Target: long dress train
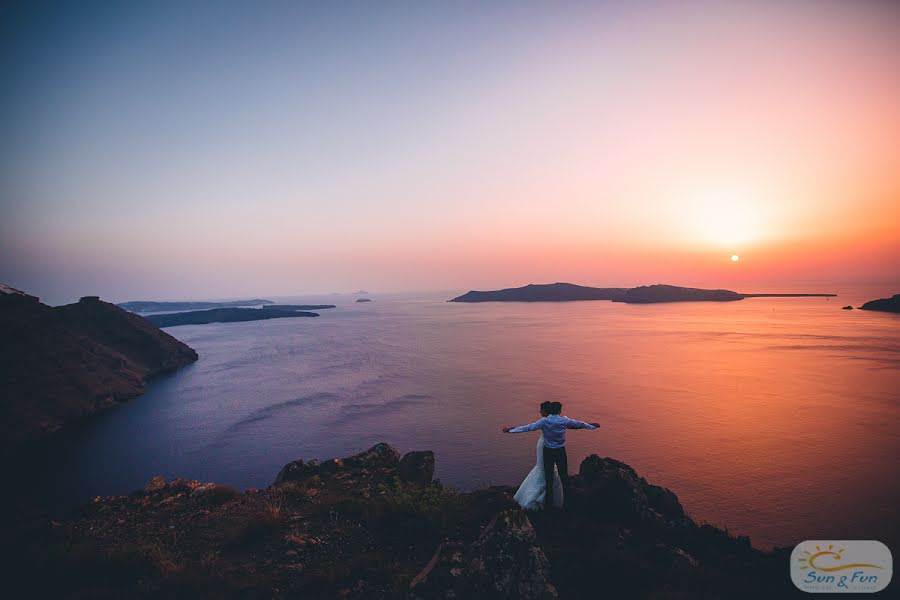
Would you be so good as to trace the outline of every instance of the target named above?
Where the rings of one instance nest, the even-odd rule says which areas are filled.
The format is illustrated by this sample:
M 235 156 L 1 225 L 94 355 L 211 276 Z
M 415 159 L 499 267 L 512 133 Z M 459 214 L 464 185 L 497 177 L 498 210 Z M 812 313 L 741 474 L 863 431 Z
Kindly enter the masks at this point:
M 536 465 L 529 473 L 519 487 L 514 497 L 515 501 L 526 510 L 539 510 L 544 507 L 545 493 L 545 483 L 543 459 L 543 434 L 537 440 L 536 451 Z M 553 503 L 555 507 L 562 508 L 563 502 L 563 487 L 555 466 L 554 468 L 553 495 Z

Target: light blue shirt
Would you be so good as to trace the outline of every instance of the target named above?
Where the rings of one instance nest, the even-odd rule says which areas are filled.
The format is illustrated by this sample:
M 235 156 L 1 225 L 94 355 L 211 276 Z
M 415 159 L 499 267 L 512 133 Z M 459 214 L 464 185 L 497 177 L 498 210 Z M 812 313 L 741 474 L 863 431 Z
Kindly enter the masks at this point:
M 552 448 L 560 448 L 565 446 L 565 431 L 570 428 L 579 429 L 596 429 L 597 427 L 581 421 L 576 420 L 563 416 L 551 414 L 536 421 L 530 424 L 509 429 L 509 433 L 516 433 L 532 431 L 541 429 L 543 433 L 545 447 Z

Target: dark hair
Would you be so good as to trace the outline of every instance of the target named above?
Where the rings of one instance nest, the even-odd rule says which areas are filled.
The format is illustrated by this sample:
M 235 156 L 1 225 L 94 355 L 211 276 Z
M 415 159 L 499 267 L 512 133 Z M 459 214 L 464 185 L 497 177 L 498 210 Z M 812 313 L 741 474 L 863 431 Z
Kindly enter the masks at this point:
M 562 404 L 559 402 L 553 402 L 550 405 L 549 413 L 559 415 L 562 409 Z
M 549 401 L 545 401 L 540 404 L 540 411 L 543 412 L 548 413 L 552 413 L 552 411 L 553 403 Z

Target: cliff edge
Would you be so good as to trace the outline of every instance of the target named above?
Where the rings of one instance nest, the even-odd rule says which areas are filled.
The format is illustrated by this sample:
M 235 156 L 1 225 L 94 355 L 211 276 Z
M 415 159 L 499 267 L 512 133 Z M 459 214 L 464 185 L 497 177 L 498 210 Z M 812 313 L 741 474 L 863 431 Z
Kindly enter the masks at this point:
M 435 463 L 432 451 L 401 453 L 382 442 L 363 452 L 343 459 L 296 461 L 284 466 L 273 485 L 240 493 L 230 487 L 180 479 L 153 478 L 145 488 L 126 496 L 98 497 L 73 518 L 55 521 L 43 518 L 19 527 L 5 538 L 15 562 L 13 572 L 29 583 L 32 594 L 56 597 L 351 598 L 406 598 L 418 600 L 437 598 L 552 600 L 558 598 L 777 598 L 798 593 L 788 579 L 788 548 L 764 553 L 752 547 L 748 539 L 690 519 L 673 491 L 649 483 L 624 462 L 591 454 L 573 477 L 565 511 L 548 514 L 523 512 L 513 501 L 513 487 L 495 486 L 464 494 L 433 480 Z
M 7 286 L 0 286 L 0 333 L 4 342 L 0 346 L 0 428 L 3 442 L 0 451 L 4 456 L 23 444 L 37 439 L 78 418 L 105 410 L 142 393 L 147 379 L 154 375 L 174 370 L 198 360 L 197 352 L 139 316 L 92 296 L 82 298 L 78 303 L 57 307 L 47 306 L 34 297 Z

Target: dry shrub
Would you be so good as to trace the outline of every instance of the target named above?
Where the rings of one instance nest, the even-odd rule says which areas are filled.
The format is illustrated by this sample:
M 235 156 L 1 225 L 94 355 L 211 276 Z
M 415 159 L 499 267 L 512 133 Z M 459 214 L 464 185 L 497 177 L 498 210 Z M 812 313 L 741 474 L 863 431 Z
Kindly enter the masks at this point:
M 235 527 L 226 537 L 222 548 L 229 552 L 237 552 L 254 546 L 280 533 L 282 529 L 282 522 L 280 518 L 273 515 L 272 511 L 266 509 L 253 514 L 248 520 Z
M 203 495 L 202 498 L 203 503 L 209 506 L 216 506 L 224 504 L 238 497 L 239 493 L 232 487 L 224 485 L 216 485 Z
M 265 511 L 273 520 L 280 521 L 282 517 L 282 508 L 284 500 L 284 495 L 280 488 L 273 486 L 266 490 L 265 497 Z
M 147 557 L 159 573 L 164 576 L 168 576 L 179 570 L 180 566 L 173 552 L 160 542 L 145 545 L 140 552 Z

